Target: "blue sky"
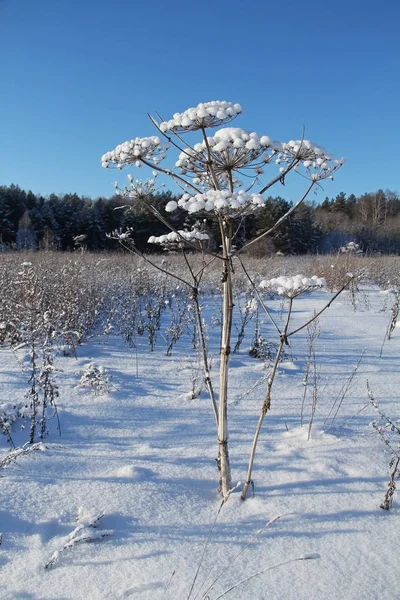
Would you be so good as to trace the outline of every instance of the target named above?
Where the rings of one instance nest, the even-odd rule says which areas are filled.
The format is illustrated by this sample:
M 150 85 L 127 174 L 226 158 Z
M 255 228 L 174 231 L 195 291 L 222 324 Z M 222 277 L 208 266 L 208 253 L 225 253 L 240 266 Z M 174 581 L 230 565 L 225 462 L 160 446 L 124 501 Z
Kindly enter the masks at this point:
M 316 198 L 317 202 L 343 191 L 358 194 L 382 187 L 400 191 L 399 171 L 400 105 L 400 4 L 397 0 L 379 1 L 298 2 L 271 3 L 267 0 L 142 1 L 130 0 L 0 0 L 0 185 L 16 184 L 42 194 L 75 192 L 93 197 L 113 195 L 112 182 L 117 178 L 124 184 L 125 174 L 100 168 L 100 156 L 124 140 L 155 133 L 145 113 L 159 111 L 165 119 L 201 102 L 218 99 L 241 103 L 245 112 L 231 124 L 283 141 L 300 138 L 304 124 L 307 136 L 338 157 L 345 155 L 347 162 L 332 182 L 326 182 Z M 270 190 L 294 201 L 304 186 L 304 180 L 294 175 L 291 182 Z M 132 168 L 132 175 L 145 177 L 145 173 Z

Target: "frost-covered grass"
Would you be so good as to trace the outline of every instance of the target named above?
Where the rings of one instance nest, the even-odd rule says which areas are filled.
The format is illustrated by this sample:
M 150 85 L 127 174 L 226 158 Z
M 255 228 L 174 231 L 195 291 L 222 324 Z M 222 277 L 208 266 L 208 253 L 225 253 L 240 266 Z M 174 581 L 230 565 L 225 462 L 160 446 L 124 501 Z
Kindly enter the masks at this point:
M 200 598 L 234 556 L 241 554 L 209 592 L 210 600 L 214 600 L 231 586 L 268 567 L 306 556 L 320 556 L 314 560 L 293 562 L 266 572 L 233 590 L 226 598 L 320 599 L 395 598 L 400 582 L 398 563 L 399 498 L 395 493 L 390 511 L 380 509 L 387 488 L 389 456 L 370 422 L 377 418 L 368 396 L 367 381 L 384 414 L 399 419 L 398 401 L 400 336 L 396 327 L 380 352 L 391 316 L 395 295 L 365 282 L 342 294 L 319 319 L 319 335 L 313 345 L 316 377 L 310 376 L 304 393 L 309 343 L 306 329 L 292 338 L 279 367 L 271 405 L 259 442 L 253 473 L 254 495 L 242 503 L 238 487 L 223 507 L 210 534 L 220 503 L 216 488 L 216 443 L 213 410 L 204 389 L 192 394 L 198 356 L 190 312 L 182 291 L 147 270 L 131 256 L 53 255 L 33 254 L 28 257 L 4 255 L 1 304 L 4 323 L 7 307 L 19 308 L 11 282 L 25 259 L 33 263 L 45 285 L 63 280 L 58 271 L 63 264 L 65 286 L 81 285 L 74 313 L 65 295 L 66 315 L 80 315 L 76 307 L 91 311 L 83 297 L 94 299 L 94 318 L 82 322 L 82 343 L 68 353 L 61 338 L 54 341 L 55 382 L 59 392 L 57 404 L 62 436 L 58 435 L 56 419 L 49 414 L 47 435 L 39 452 L 13 454 L 6 435 L 0 436 L 0 457 L 13 456 L 1 469 L 0 476 L 0 598 L 45 600 L 129 598 L 186 600 L 206 543 L 206 550 L 191 598 Z M 275 332 L 262 313 L 257 316 L 244 279 L 236 300 L 234 338 L 240 334 L 248 305 L 250 313 L 238 351 L 232 354 L 229 399 L 231 456 L 234 481 L 244 481 L 254 431 L 267 384 L 272 355 L 259 359 L 249 355 L 257 326 L 264 340 L 277 343 Z M 248 264 L 261 279 L 298 274 L 324 276 L 333 290 L 335 284 L 329 273 L 366 272 L 365 278 L 396 288 L 398 258 L 345 257 L 275 258 L 263 261 L 247 257 Z M 21 448 L 28 439 L 21 403 L 26 402 L 30 361 L 26 348 L 6 337 L 1 348 L 0 402 L 16 448 Z M 220 327 L 218 270 L 204 284 L 204 314 L 213 374 L 218 372 L 218 343 Z M 331 297 L 331 293 L 318 290 L 294 300 L 293 325 L 302 324 Z M 112 383 L 100 396 L 79 382 L 89 363 Z M 277 297 L 267 303 L 278 324 L 285 318 L 285 308 Z M 52 309 L 63 332 L 62 308 Z M 189 315 L 180 333 L 180 312 Z M 179 333 L 168 357 L 166 353 L 175 332 Z M 246 545 L 270 520 L 279 518 Z M 180 258 L 163 256 L 156 259 L 179 262 Z M 27 330 L 18 327 L 19 338 Z M 99 528 L 92 526 L 101 515 Z M 50 570 L 44 568 L 55 557 Z

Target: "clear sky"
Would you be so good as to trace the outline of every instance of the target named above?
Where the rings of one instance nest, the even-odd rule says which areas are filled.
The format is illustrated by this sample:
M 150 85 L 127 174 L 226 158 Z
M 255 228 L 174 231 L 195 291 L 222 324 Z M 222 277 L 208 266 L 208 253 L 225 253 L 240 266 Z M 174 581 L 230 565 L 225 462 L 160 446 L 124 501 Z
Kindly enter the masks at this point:
M 399 0 L 273 1 L 265 0 L 111 0 L 0 0 L 0 185 L 18 184 L 21 188 L 42 194 L 75 192 L 92 197 L 113 195 L 112 182 L 118 178 L 123 185 L 126 174 L 100 168 L 100 155 L 132 137 L 156 134 L 145 113 L 157 111 L 166 119 L 200 102 L 215 100 L 239 101 L 245 112 L 231 124 L 283 141 L 300 138 L 304 124 L 307 137 L 338 157 L 343 156 L 348 160 L 333 182 L 326 182 L 315 200 L 343 192 L 359 194 L 384 188 L 400 191 L 399 161 L 400 133 L 400 4 Z M 305 181 L 293 175 L 293 182 L 271 189 L 272 194 L 295 200 Z M 144 170 L 131 169 L 132 175 L 145 177 Z

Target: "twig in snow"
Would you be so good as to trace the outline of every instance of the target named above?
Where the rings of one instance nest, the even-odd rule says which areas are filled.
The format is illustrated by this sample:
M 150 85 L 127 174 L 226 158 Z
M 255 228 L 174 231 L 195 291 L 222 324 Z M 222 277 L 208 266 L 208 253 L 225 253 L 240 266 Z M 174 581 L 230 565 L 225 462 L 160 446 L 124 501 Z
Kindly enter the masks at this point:
M 243 548 L 231 559 L 227 565 L 217 576 L 212 582 L 207 589 L 203 594 L 201 600 L 207 600 L 209 597 L 209 593 L 220 578 L 229 570 L 232 565 L 246 550 L 265 530 L 280 519 L 285 516 L 293 515 L 295 513 L 288 513 L 278 516 L 268 522 L 255 533 L 247 542 Z M 196 595 L 194 600 L 197 598 L 201 590 L 204 586 L 207 579 L 207 577 L 201 587 L 199 591 Z
M 243 584 L 267 572 L 279 567 L 296 562 L 306 560 L 313 560 L 321 557 L 317 554 L 309 554 L 285 561 L 276 564 L 265 568 L 242 580 L 225 591 L 214 600 L 219 600 L 230 592 L 238 587 Z
M 47 448 L 43 443 L 39 442 L 40 443 L 30 444 L 28 441 L 25 445 L 20 448 L 13 449 L 0 459 L 0 469 L 5 467 L 19 458 L 23 456 L 31 455 L 34 452 L 39 451 L 43 451 Z
M 99 520 L 104 517 L 104 513 L 97 516 L 90 515 L 78 517 L 78 525 L 67 538 L 62 547 L 54 552 L 50 560 L 45 564 L 44 569 L 50 569 L 58 561 L 61 553 L 67 549 L 79 543 L 95 541 L 114 534 L 113 530 L 96 530 Z
M 366 348 L 364 348 L 360 357 L 352 372 L 348 378 L 343 384 L 341 389 L 330 410 L 328 415 L 325 420 L 323 425 L 324 427 L 331 415 L 336 406 L 336 410 L 332 418 L 329 426 L 326 431 L 327 431 L 331 428 L 336 417 L 348 392 L 349 392 L 351 385 L 366 352 Z

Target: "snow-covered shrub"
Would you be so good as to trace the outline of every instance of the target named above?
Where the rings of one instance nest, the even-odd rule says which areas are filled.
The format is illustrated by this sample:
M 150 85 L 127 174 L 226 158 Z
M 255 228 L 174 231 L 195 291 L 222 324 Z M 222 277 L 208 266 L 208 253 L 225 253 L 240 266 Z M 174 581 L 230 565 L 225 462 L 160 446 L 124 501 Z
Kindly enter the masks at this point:
M 0 403 L 0 430 L 6 437 L 9 444 L 13 447 L 15 447 L 12 437 L 12 428 L 14 424 L 19 419 L 23 420 L 24 419 L 26 411 L 26 404 L 23 402 L 14 403 L 10 402 Z M 23 421 L 22 420 L 21 426 L 24 427 Z
M 86 365 L 82 374 L 81 375 L 79 383 L 81 387 L 87 387 L 91 389 L 95 395 L 100 395 L 109 393 L 113 387 L 110 380 L 107 370 L 104 366 L 100 365 L 99 366 L 91 362 Z
M 342 253 L 362 254 L 362 250 L 360 249 L 360 245 L 352 241 L 345 244 L 346 245 L 340 247 L 339 252 Z

